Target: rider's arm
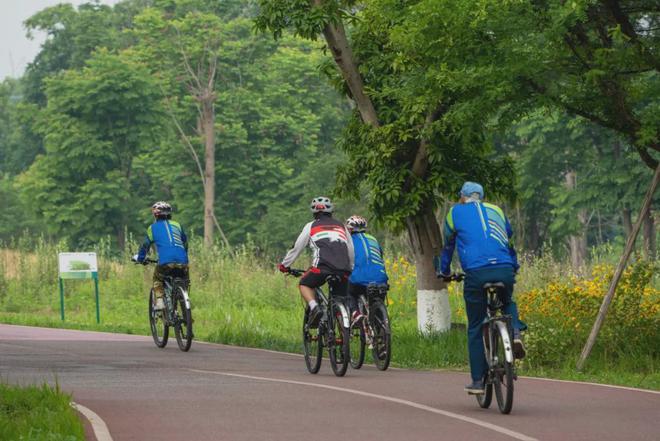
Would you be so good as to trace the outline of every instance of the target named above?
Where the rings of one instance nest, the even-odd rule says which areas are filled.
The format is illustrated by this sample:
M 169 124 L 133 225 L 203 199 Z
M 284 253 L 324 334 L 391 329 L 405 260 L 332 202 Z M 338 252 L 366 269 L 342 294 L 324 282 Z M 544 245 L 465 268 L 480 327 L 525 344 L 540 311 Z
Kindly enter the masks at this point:
M 445 243 L 441 254 L 440 261 L 436 262 L 436 272 L 439 270 L 439 275 L 447 276 L 451 274 L 451 263 L 456 243 L 456 232 L 453 225 L 452 210 L 450 210 L 444 222 L 444 231 Z M 437 268 L 437 263 L 441 268 Z
M 289 250 L 286 255 L 282 261 L 282 265 L 287 268 L 290 268 L 300 254 L 308 244 L 311 236 L 311 228 L 312 222 L 306 224 L 296 241 L 292 249 Z
M 138 252 L 137 259 L 138 262 L 144 262 L 147 255 L 153 242 L 153 238 L 152 227 L 149 225 L 145 239 Z
M 518 262 L 517 255 L 514 247 L 512 237 L 513 239 L 513 231 L 508 218 L 505 218 L 507 235 L 508 235 L 509 253 L 511 257 L 513 262 L 514 270 L 517 272 L 520 267 Z
M 346 228 L 345 231 L 347 239 L 347 245 L 348 249 L 349 259 L 351 270 L 352 271 L 354 267 L 355 261 L 355 253 L 354 246 L 352 238 L 352 236 Z

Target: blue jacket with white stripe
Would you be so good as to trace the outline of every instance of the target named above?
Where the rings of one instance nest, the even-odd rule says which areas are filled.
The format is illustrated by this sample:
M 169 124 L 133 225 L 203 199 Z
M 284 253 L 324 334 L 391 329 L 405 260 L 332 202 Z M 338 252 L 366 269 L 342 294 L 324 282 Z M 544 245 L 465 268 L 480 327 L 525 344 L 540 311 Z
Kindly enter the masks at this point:
M 367 286 L 370 282 L 379 284 L 387 283 L 388 279 L 386 272 L 382 253 L 382 249 L 376 238 L 371 235 L 364 233 L 351 233 L 354 248 L 355 258 L 354 267 L 349 279 L 350 284 Z
M 163 265 L 171 263 L 188 264 L 187 246 L 188 248 L 187 238 L 182 228 L 179 223 L 171 220 L 159 219 L 148 227 L 145 240 L 138 253 L 137 262 L 142 262 L 146 257 L 152 244 L 155 244 L 156 250 L 158 254 L 158 264 Z
M 450 267 L 454 250 L 458 245 L 458 255 L 463 271 L 468 271 L 486 267 L 505 266 L 512 266 L 516 271 L 519 267 L 515 250 L 511 243 L 512 231 L 511 225 L 501 209 L 495 205 L 478 201 L 471 201 L 453 206 L 448 213 L 444 223 L 445 245 L 442 251 L 440 262 L 440 274 L 448 276 L 451 272 Z

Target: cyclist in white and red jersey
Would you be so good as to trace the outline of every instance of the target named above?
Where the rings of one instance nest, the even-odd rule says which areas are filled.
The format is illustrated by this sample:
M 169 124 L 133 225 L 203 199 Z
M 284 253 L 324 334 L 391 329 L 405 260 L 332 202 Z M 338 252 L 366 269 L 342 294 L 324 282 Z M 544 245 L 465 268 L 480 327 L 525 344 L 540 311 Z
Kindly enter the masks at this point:
M 316 325 L 320 318 L 321 313 L 315 297 L 315 288 L 322 286 L 331 275 L 339 275 L 342 282 L 331 282 L 333 292 L 343 296 L 347 295 L 348 278 L 353 268 L 354 262 L 354 251 L 352 239 L 350 234 L 342 223 L 331 216 L 335 206 L 328 197 L 317 197 L 312 200 L 310 208 L 315 220 L 306 224 L 292 248 L 286 255 L 278 267 L 281 272 L 288 273 L 291 266 L 307 245 L 312 249 L 313 255 L 312 265 L 300 279 L 299 287 L 301 295 L 307 303 L 310 312 L 308 317 L 310 326 Z

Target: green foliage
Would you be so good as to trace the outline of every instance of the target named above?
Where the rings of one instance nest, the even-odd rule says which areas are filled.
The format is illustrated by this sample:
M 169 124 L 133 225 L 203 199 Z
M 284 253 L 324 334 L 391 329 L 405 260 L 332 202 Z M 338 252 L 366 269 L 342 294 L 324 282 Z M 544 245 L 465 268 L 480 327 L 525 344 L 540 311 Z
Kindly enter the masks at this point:
M 70 405 L 70 396 L 62 392 L 57 385 L 53 387 L 46 384 L 39 386 L 17 386 L 0 383 L 0 437 L 5 440 L 56 441 L 81 441 L 85 439 L 83 426 L 76 413 Z
M 133 224 L 134 213 L 141 203 L 135 194 L 132 166 L 134 156 L 152 147 L 162 117 L 159 111 L 159 92 L 145 67 L 100 50 L 81 71 L 68 71 L 49 80 L 47 88 L 48 104 L 39 117 L 41 122 L 39 129 L 44 138 L 46 153 L 38 158 L 19 180 L 24 200 L 45 223 L 49 233 L 79 242 L 83 241 L 94 242 L 103 234 L 122 235 L 127 225 Z

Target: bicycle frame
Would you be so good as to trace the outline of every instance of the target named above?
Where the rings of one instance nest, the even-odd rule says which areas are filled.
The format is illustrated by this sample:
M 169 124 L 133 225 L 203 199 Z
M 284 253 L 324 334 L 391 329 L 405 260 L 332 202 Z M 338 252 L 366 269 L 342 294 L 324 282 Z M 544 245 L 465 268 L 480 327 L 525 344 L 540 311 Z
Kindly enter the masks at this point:
M 340 311 L 341 313 L 343 326 L 347 328 L 350 326 L 350 320 L 348 310 L 345 305 L 343 301 L 337 301 L 333 296 L 328 297 L 322 290 L 321 288 L 316 288 L 316 296 L 319 303 L 323 305 L 324 314 L 328 314 L 330 302 L 334 302 Z M 323 318 L 327 321 L 327 317 Z
M 504 352 L 506 361 L 512 364 L 514 360 L 510 330 L 513 328 L 511 324 L 512 318 L 509 314 L 497 314 L 503 303 L 499 300 L 497 290 L 491 287 L 487 293 L 488 302 L 487 313 L 487 317 L 483 323 L 488 329 L 488 342 L 485 342 L 486 356 L 489 366 L 492 367 L 496 356 L 493 352 L 494 344 L 494 334 L 492 331 L 496 326 L 502 338 L 504 345 Z

